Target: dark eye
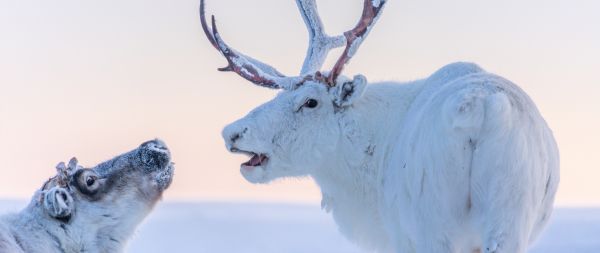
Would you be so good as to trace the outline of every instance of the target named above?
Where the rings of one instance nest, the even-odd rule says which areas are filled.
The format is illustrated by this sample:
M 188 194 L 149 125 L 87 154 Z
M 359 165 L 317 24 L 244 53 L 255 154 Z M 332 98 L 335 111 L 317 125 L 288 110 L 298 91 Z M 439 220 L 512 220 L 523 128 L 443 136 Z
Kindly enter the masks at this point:
M 318 101 L 314 99 L 309 99 L 305 102 L 304 107 L 310 108 L 314 108 L 317 107 L 318 103 Z
M 86 184 L 89 188 L 90 187 L 96 182 L 96 178 L 93 176 L 90 176 L 86 177 Z

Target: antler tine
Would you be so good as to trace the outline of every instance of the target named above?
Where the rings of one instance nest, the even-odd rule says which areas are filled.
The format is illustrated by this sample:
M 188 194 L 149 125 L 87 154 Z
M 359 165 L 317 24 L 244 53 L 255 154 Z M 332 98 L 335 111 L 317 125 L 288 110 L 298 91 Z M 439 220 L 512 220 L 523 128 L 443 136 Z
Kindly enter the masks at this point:
M 212 31 L 208 26 L 205 15 L 205 5 L 204 0 L 201 0 L 200 5 L 200 15 L 202 27 L 206 36 L 212 45 L 225 57 L 228 62 L 228 66 L 219 69 L 219 71 L 232 71 L 249 81 L 260 86 L 276 89 L 290 87 L 300 82 L 304 79 L 300 77 L 287 77 L 272 67 L 248 56 L 242 54 L 227 45 L 221 38 L 216 27 L 216 24 L 214 14 L 211 18 L 212 24 Z
M 57 173 L 57 184 L 62 187 L 66 186 L 68 183 L 69 168 L 66 166 L 64 162 L 60 162 L 56 167 Z
M 351 30 L 344 33 L 346 40 L 346 47 L 343 53 L 337 61 L 327 79 L 327 83 L 331 86 L 334 86 L 337 78 L 341 73 L 344 67 L 354 55 L 357 51 L 359 47 L 364 40 L 379 17 L 386 2 L 386 0 L 365 0 L 363 12 L 361 18 L 356 26 Z
M 296 0 L 297 5 L 303 18 L 309 34 L 309 45 L 300 75 L 305 76 L 315 74 L 322 66 L 330 50 L 343 46 L 346 40 L 346 38 L 342 35 L 332 37 L 326 34 L 323 24 L 318 13 L 316 2 L 315 0 Z
M 218 50 L 220 50 L 220 48 L 212 34 L 211 30 L 210 30 L 206 21 L 205 14 L 205 4 L 204 0 L 200 0 L 200 7 L 199 11 L 200 13 L 201 25 L 206 36 L 210 43 Z M 214 15 L 213 14 L 212 19 L 214 19 Z

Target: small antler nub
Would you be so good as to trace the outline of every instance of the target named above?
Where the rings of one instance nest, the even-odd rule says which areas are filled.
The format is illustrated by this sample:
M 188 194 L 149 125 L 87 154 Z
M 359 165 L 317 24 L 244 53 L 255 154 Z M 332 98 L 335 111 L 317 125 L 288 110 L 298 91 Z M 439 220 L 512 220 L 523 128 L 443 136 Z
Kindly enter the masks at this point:
M 70 176 L 76 171 L 82 167 L 78 165 L 78 161 L 76 157 L 72 157 L 69 162 L 66 166 L 64 162 L 60 162 L 56 167 L 57 173 L 57 181 L 58 185 L 64 187 L 68 185 Z

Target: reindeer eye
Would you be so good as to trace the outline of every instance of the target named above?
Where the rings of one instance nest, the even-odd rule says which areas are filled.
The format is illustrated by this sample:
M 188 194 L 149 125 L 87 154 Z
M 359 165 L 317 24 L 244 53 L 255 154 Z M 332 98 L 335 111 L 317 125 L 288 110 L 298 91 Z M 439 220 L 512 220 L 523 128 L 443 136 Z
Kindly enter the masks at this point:
M 86 184 L 89 188 L 90 187 L 96 182 L 96 178 L 93 176 L 90 176 L 86 177 Z
M 314 108 L 317 107 L 318 103 L 318 101 L 314 99 L 309 99 L 305 102 L 304 107 L 310 108 Z

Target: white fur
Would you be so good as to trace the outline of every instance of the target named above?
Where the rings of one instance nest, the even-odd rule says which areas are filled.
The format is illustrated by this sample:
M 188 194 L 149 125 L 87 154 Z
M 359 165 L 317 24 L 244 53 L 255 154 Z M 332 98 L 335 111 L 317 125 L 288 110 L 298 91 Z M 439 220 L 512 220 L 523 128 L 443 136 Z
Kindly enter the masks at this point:
M 283 91 L 274 99 L 255 109 L 245 117 L 227 126 L 222 133 L 229 149 L 268 155 L 267 163 L 253 169 L 242 168 L 242 175 L 252 183 L 265 183 L 284 177 L 312 176 L 323 193 L 322 207 L 332 213 L 343 234 L 362 247 L 380 252 L 477 252 L 516 253 L 525 252 L 529 243 L 537 236 L 549 218 L 559 179 L 559 164 L 557 147 L 550 130 L 529 97 L 511 82 L 489 73 L 470 63 L 455 63 L 444 67 L 427 79 L 401 84 L 389 82 L 369 85 L 358 75 L 353 81 L 339 80 L 334 88 L 309 81 L 297 89 Z M 320 102 L 315 109 L 300 107 L 309 97 Z M 341 92 L 344 83 L 353 86 L 350 94 Z
M 173 166 L 170 161 L 170 154 L 163 142 L 155 140 L 143 144 L 137 149 L 108 161 L 90 169 L 85 169 L 75 164 L 68 167 L 77 168 L 64 179 L 60 177 L 65 167 L 63 163 L 58 165 L 59 175 L 51 179 L 39 190 L 35 193 L 29 205 L 19 213 L 0 216 L 0 253 L 115 253 L 122 252 L 128 239 L 133 233 L 135 228 L 151 210 L 171 181 L 173 173 Z M 98 186 L 103 190 L 94 195 L 86 194 L 74 185 L 77 180 L 74 173 L 81 170 L 86 171 L 95 171 L 99 177 Z M 160 157 L 164 160 L 160 163 L 155 160 Z

